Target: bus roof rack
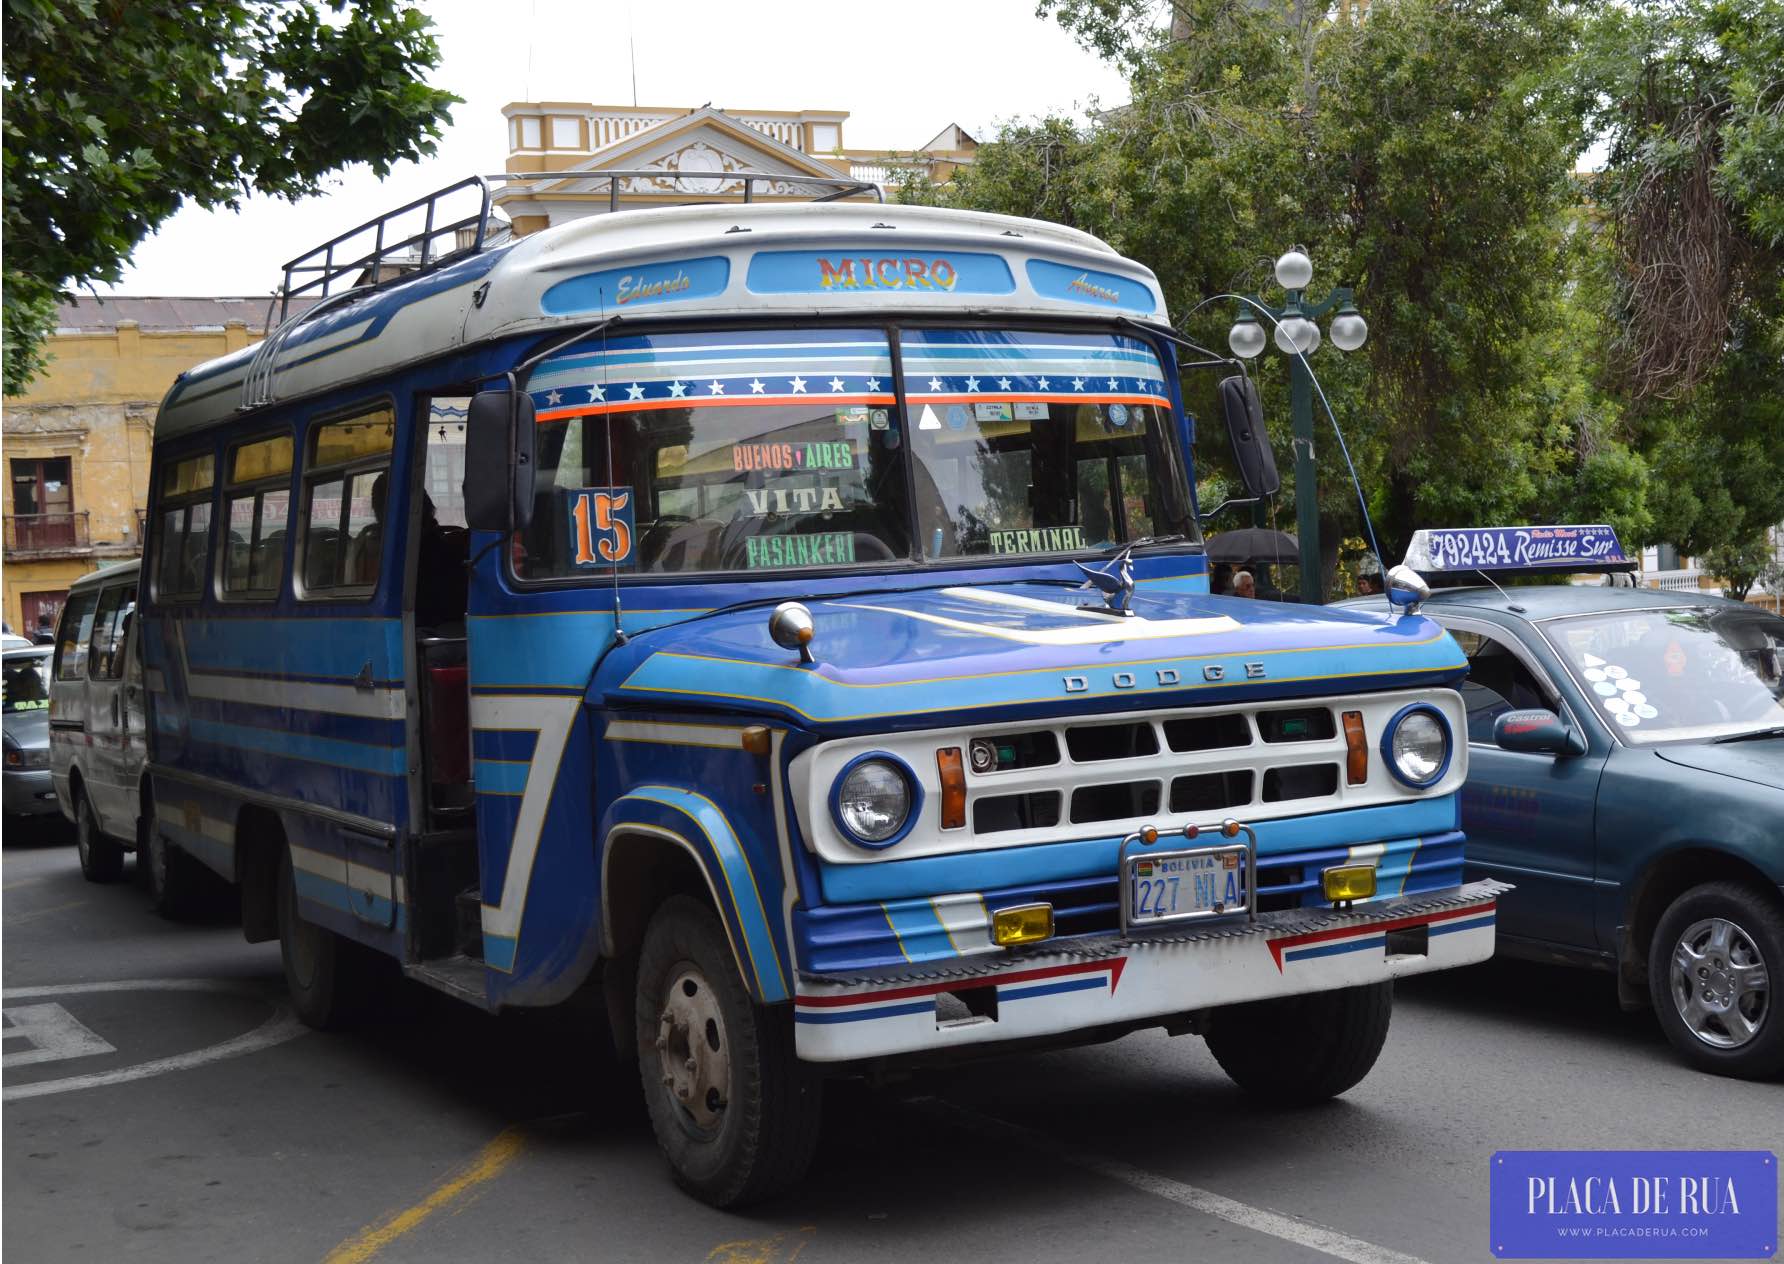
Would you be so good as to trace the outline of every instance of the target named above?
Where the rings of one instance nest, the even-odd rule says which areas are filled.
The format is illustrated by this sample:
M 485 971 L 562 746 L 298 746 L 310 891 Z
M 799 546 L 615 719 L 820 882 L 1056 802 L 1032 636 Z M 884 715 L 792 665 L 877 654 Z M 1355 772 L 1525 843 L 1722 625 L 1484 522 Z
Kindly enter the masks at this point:
M 825 190 L 811 196 L 810 201 L 827 202 L 868 195 L 883 203 L 885 194 L 879 185 L 846 176 L 819 176 L 741 171 L 683 172 L 654 168 L 495 173 L 484 177 L 488 182 L 529 183 L 560 180 L 607 181 L 610 212 L 620 209 L 621 182 L 630 179 L 646 179 L 658 181 L 708 181 L 723 186 L 743 185 L 740 193 L 724 187 L 714 191 L 714 201 L 737 199 L 745 204 L 754 202 L 757 184 L 810 185 Z M 710 191 L 697 187 L 690 191 L 703 193 Z
M 483 249 L 489 233 L 491 195 L 488 181 L 475 174 L 382 214 L 328 240 L 284 265 L 284 278 L 278 294 L 281 324 L 287 318 L 291 299 L 309 293 L 323 299 L 336 292 L 335 283 L 347 278 L 347 289 L 375 288 L 437 269 Z M 477 211 L 451 219 L 441 219 L 442 202 L 465 190 L 476 190 Z M 408 235 L 387 240 L 397 220 L 421 212 L 422 226 Z M 368 233 L 372 235 L 371 249 L 343 258 L 336 257 L 354 239 Z M 451 246 L 440 250 L 439 238 L 451 236 Z

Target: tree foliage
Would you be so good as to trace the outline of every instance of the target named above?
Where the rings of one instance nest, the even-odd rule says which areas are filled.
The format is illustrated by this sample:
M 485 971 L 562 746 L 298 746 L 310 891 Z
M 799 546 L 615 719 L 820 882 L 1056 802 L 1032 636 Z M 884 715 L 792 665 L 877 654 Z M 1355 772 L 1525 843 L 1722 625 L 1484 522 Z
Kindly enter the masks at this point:
M 324 177 L 351 163 L 363 163 L 381 177 L 397 162 L 430 154 L 456 98 L 424 82 L 440 55 L 425 16 L 395 0 L 167 0 L 5 0 L 4 78 L 5 389 L 18 392 L 35 372 L 58 297 L 75 285 L 116 281 L 136 244 L 188 200 L 203 207 L 235 206 L 250 190 L 293 199 L 317 192 Z
M 1095 233 L 1156 270 L 1182 326 L 1208 346 L 1222 347 L 1234 307 L 1198 303 L 1228 289 L 1270 293 L 1268 258 L 1294 242 L 1316 262 L 1315 298 L 1335 283 L 1353 284 L 1372 331 L 1364 350 L 1348 356 L 1321 350 L 1314 362 L 1357 456 L 1386 547 L 1396 550 L 1415 527 L 1502 521 L 1612 521 L 1632 543 L 1670 538 L 1692 552 L 1752 538 L 1757 525 L 1784 519 L 1784 436 L 1775 254 L 1784 233 L 1784 25 L 1778 0 L 1631 0 L 1609 7 L 1560 0 L 1375 0 L 1362 20 L 1353 7 L 1301 0 L 1042 0 L 1039 11 L 1127 70 L 1133 102 L 1080 126 L 1056 117 L 1009 126 L 952 185 L 906 195 L 1058 220 Z M 1660 296 L 1668 313 L 1704 306 L 1718 332 L 1661 391 L 1633 367 L 1649 319 L 1635 295 L 1631 259 L 1659 245 L 1635 238 L 1659 171 L 1697 171 L 1707 153 L 1709 175 L 1696 186 L 1729 237 L 1729 279 L 1703 300 L 1676 287 Z M 1356 532 L 1354 500 L 1323 419 L 1317 440 L 1325 537 Z M 1259 369 L 1279 452 L 1287 451 L 1286 367 L 1271 351 Z M 1687 153 L 1680 121 L 1714 102 L 1711 148 Z M 1583 180 L 1574 174 L 1583 152 L 1608 141 L 1609 169 Z M 1202 444 L 1201 459 L 1218 482 L 1219 444 Z

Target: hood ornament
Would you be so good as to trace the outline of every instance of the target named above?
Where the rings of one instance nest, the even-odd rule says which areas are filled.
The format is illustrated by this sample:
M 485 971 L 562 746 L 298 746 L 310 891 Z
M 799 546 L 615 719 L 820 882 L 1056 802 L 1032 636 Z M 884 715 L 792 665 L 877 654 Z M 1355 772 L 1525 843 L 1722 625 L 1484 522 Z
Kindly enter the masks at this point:
M 1080 590 L 1095 589 L 1102 595 L 1105 605 L 1100 607 L 1084 603 L 1081 608 L 1130 618 L 1134 613 L 1130 607 L 1135 586 L 1130 559 L 1135 545 L 1129 544 L 1101 569 L 1094 569 L 1079 563 L 1074 563 L 1086 579 Z

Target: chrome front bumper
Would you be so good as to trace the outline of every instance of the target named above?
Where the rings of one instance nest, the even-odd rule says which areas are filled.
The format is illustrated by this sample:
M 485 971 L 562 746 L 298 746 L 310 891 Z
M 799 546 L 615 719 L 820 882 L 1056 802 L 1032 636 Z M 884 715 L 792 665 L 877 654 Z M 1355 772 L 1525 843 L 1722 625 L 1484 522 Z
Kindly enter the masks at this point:
M 1458 888 L 1367 904 L 1353 911 L 1302 909 L 1260 914 L 1253 920 L 1185 924 L 1157 931 L 1085 936 L 1046 943 L 1027 950 L 925 971 L 908 967 L 844 976 L 799 975 L 794 1003 L 797 1051 L 802 1060 L 835 1062 L 1011 1041 L 1130 1024 L 1243 1002 L 1352 987 L 1486 960 L 1494 951 L 1496 899 L 1509 886 L 1487 879 Z

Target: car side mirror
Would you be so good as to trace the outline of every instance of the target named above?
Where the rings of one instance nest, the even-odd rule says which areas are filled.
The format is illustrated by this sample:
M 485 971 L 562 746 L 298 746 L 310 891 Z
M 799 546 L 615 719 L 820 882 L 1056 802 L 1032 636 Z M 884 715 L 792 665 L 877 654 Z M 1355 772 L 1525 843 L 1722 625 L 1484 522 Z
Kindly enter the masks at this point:
M 1246 375 L 1240 374 L 1221 380 L 1218 387 L 1221 405 L 1240 478 L 1251 497 L 1258 498 L 1274 494 L 1280 490 L 1280 480 L 1274 456 L 1263 421 L 1260 402 L 1254 384 Z
M 1553 711 L 1538 708 L 1507 711 L 1496 718 L 1494 726 L 1494 742 L 1504 750 L 1522 753 L 1545 753 L 1560 756 L 1585 754 L 1585 740 Z
M 466 462 L 463 489 L 466 523 L 470 529 L 506 532 L 529 526 L 534 504 L 535 470 L 534 462 L 535 410 L 531 397 L 523 392 L 495 390 L 477 393 L 470 402 L 466 428 Z

